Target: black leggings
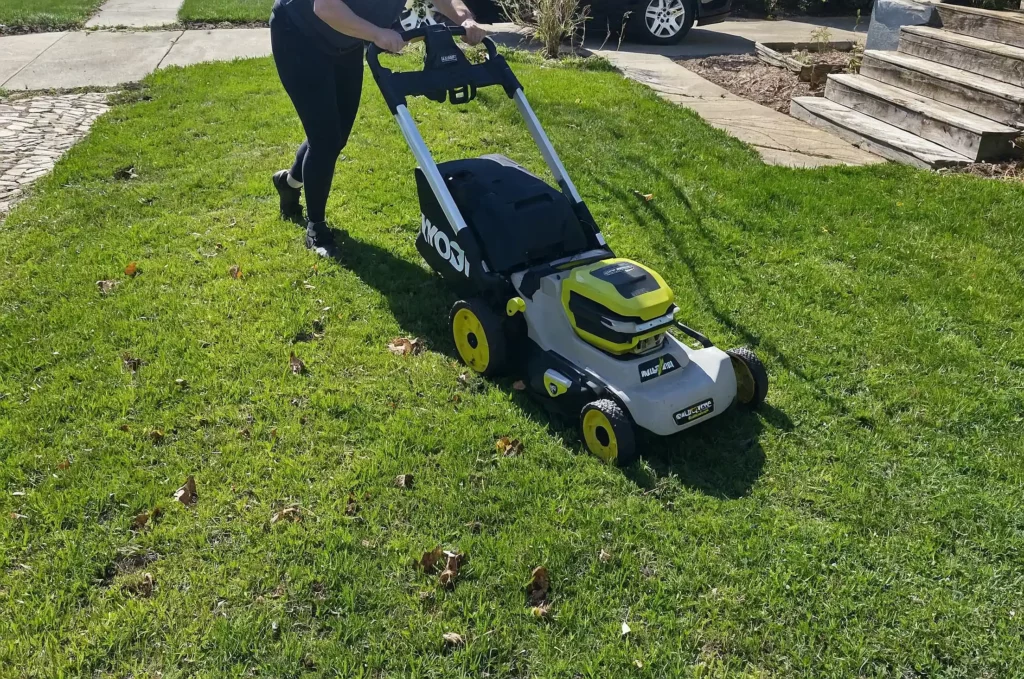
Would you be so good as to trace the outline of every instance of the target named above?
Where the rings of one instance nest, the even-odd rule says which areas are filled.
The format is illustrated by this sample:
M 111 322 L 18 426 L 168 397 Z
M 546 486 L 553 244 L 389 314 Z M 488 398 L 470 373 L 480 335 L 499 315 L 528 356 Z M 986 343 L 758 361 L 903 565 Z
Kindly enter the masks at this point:
M 357 48 L 335 55 L 330 55 L 320 50 L 282 14 L 275 12 L 270 21 L 272 50 L 281 82 L 292 101 L 305 131 L 306 140 L 300 145 L 290 175 L 305 186 L 307 215 L 310 222 L 325 221 L 325 211 L 337 159 L 347 142 L 359 107 L 363 74 L 363 49 Z

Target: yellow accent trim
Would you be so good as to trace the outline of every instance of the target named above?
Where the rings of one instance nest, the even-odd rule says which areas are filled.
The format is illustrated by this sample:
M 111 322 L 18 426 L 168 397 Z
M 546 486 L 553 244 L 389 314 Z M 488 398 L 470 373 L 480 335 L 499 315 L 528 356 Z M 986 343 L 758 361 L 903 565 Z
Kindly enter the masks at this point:
M 585 443 L 589 451 L 607 464 L 615 466 L 618 456 L 617 439 L 611 423 L 605 413 L 596 409 L 591 409 L 584 415 L 582 425 Z M 603 444 L 599 438 L 601 429 L 605 432 L 608 440 L 608 444 Z
M 526 309 L 526 302 L 520 297 L 512 297 L 507 303 L 506 308 L 506 312 L 509 317 L 513 316 L 517 313 L 524 313 Z
M 553 379 L 545 372 L 544 381 L 545 389 L 548 395 L 552 397 L 560 396 L 568 391 L 567 387 L 563 384 Z
M 462 308 L 456 314 L 453 321 L 453 334 L 459 356 L 467 366 L 477 372 L 484 372 L 489 364 L 489 345 L 482 325 L 478 317 L 469 308 Z M 475 338 L 476 342 L 475 348 L 471 342 L 471 336 Z

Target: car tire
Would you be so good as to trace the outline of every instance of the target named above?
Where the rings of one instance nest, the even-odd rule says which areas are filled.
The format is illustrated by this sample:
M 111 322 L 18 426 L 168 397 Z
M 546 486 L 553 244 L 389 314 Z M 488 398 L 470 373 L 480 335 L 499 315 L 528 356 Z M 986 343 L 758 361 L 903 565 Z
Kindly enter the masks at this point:
M 696 0 L 641 0 L 633 9 L 628 22 L 629 34 L 635 39 L 646 43 L 667 45 L 677 43 L 685 37 L 696 21 Z

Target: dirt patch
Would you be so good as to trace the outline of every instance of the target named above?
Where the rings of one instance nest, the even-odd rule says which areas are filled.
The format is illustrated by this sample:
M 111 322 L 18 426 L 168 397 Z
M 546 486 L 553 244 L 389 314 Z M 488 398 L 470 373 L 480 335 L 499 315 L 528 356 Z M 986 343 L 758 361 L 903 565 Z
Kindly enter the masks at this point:
M 825 87 L 800 81 L 797 74 L 786 69 L 766 64 L 753 55 L 724 55 L 704 58 L 677 61 L 680 65 L 733 93 L 784 113 L 789 113 L 791 98 L 801 96 L 823 96 Z M 815 55 L 817 63 L 849 63 L 850 53 L 832 52 Z

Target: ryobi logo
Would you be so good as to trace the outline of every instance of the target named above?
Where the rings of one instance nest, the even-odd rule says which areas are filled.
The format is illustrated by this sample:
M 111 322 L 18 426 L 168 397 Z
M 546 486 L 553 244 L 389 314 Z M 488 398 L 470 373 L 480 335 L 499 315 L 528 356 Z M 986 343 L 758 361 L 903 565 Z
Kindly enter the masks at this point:
M 679 362 L 672 356 L 667 354 L 656 359 L 642 363 L 638 366 L 640 379 L 641 383 L 651 380 L 673 371 L 679 368 Z
M 683 425 L 706 416 L 713 412 L 714 408 L 714 403 L 712 398 L 706 400 L 677 412 L 673 416 L 677 425 Z
M 450 240 L 448 236 L 431 223 L 423 214 L 422 216 L 421 237 L 437 251 L 438 255 L 449 262 L 455 270 L 461 272 L 468 278 L 470 266 L 464 252 L 457 242 Z

